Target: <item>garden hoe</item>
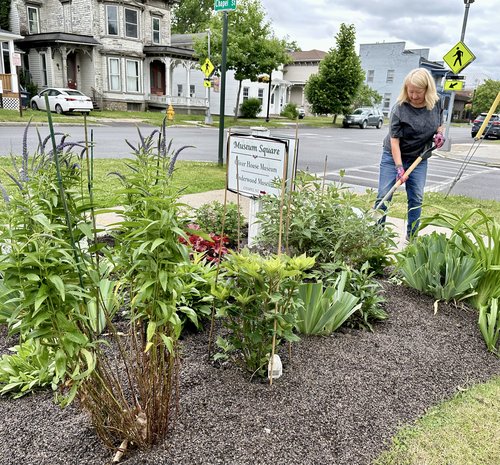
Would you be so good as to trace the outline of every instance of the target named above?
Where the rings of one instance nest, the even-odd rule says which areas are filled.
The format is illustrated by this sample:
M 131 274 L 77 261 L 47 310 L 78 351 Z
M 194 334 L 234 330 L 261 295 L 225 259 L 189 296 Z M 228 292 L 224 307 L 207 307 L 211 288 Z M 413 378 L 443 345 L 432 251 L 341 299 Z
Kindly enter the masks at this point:
M 405 172 L 405 176 L 409 177 L 413 170 L 419 165 L 421 161 L 425 160 L 431 157 L 432 151 L 436 149 L 436 145 L 432 145 L 429 149 L 425 150 L 422 154 L 415 159 L 415 160 Z M 397 180 L 393 186 L 387 193 L 374 208 L 374 211 L 377 212 L 383 207 L 385 203 L 393 194 L 403 183 L 401 180 Z

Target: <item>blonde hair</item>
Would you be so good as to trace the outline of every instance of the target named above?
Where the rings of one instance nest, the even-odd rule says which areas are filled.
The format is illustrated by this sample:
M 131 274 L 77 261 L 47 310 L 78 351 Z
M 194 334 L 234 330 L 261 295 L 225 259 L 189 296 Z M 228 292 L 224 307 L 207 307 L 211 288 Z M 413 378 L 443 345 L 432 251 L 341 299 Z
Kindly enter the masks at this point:
M 404 102 L 409 103 L 409 98 L 407 90 L 407 86 L 411 84 L 421 89 L 425 89 L 425 105 L 428 110 L 432 110 L 436 104 L 440 99 L 437 93 L 435 82 L 430 73 L 425 68 L 418 68 L 409 72 L 407 76 L 405 77 L 402 88 L 397 100 L 398 105 Z

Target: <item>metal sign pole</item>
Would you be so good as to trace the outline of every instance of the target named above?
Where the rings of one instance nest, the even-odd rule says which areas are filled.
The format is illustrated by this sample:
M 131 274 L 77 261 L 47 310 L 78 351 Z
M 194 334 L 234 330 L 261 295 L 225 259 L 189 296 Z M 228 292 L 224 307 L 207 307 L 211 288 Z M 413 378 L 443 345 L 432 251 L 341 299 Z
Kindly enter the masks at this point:
M 226 79 L 227 44 L 228 26 L 228 16 L 227 11 L 223 11 L 223 27 L 222 42 L 221 77 L 220 100 L 219 131 L 218 154 L 218 166 L 223 166 L 224 129 L 225 103 Z

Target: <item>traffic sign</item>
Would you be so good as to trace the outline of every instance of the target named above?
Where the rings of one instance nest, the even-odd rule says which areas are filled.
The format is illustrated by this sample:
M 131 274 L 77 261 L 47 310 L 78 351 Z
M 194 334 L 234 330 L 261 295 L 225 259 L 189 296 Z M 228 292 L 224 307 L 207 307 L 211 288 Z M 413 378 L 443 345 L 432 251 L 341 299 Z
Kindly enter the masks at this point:
M 471 62 L 475 60 L 475 56 L 462 41 L 459 41 L 443 58 L 452 71 L 456 74 L 466 68 Z
M 211 87 L 211 83 L 210 79 L 206 79 L 208 78 L 204 79 L 204 87 L 209 88 Z
M 446 80 L 444 86 L 444 90 L 451 91 L 458 91 L 463 89 L 464 85 L 464 81 L 454 80 Z
M 236 10 L 236 0 L 215 0 L 214 7 L 215 12 L 221 11 L 225 11 Z
M 209 58 L 208 57 L 202 65 L 201 64 L 201 69 L 207 78 L 212 74 L 215 68 Z

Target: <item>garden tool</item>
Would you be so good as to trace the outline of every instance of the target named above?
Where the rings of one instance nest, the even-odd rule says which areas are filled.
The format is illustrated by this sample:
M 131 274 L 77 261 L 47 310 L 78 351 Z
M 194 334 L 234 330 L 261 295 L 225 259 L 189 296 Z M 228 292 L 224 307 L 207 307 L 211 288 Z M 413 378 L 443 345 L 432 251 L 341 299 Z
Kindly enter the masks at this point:
M 414 169 L 418 166 L 420 162 L 427 159 L 431 157 L 432 151 L 437 148 L 434 144 L 433 146 L 426 150 L 420 155 L 415 160 L 405 172 L 404 174 L 407 179 Z M 375 211 L 379 210 L 392 195 L 403 183 L 402 179 L 398 179 L 391 189 L 387 193 L 374 208 Z

